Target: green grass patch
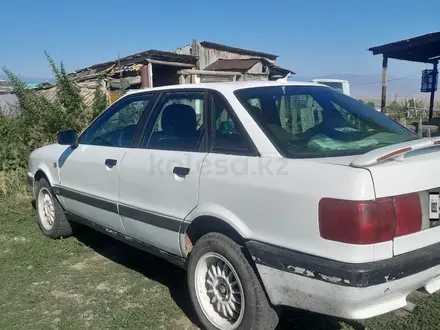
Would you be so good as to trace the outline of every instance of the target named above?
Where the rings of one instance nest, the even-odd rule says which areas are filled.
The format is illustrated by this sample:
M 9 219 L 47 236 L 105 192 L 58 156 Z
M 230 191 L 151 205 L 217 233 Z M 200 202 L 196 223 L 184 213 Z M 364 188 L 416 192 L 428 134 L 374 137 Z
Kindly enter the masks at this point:
M 162 260 L 87 228 L 83 228 L 71 239 L 51 240 L 43 236 L 36 223 L 34 210 L 29 198 L 10 198 L 0 197 L 0 277 L 1 281 L 0 296 L 0 329 L 189 329 L 196 329 L 194 316 L 186 290 L 186 279 L 184 271 Z M 283 314 L 279 329 L 302 329 L 306 330 L 331 329 L 355 330 L 364 329 L 376 330 L 383 329 L 440 329 L 440 295 L 424 296 L 417 293 L 411 300 L 420 306 L 413 314 L 393 313 L 361 322 L 348 321 L 304 311 L 289 310 Z

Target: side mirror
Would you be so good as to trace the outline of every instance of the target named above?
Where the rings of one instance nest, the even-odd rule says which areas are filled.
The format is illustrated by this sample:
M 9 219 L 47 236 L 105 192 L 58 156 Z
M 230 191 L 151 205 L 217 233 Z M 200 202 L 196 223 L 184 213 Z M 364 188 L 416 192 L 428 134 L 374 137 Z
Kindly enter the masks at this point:
M 76 131 L 74 130 L 66 130 L 58 132 L 57 136 L 57 140 L 60 145 L 68 145 L 72 147 L 72 148 L 76 148 L 78 145 L 78 136 Z

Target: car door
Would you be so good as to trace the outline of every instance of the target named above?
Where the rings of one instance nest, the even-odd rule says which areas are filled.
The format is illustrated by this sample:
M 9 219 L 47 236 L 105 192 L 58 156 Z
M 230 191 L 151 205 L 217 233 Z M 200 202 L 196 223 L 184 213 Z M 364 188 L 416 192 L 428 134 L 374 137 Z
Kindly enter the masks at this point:
M 198 185 L 202 162 L 207 154 L 203 147 L 205 100 L 205 92 L 201 90 L 163 92 L 156 104 L 146 125 L 145 132 L 137 148 L 130 149 L 124 157 L 120 171 L 120 184 L 119 209 L 127 234 L 132 237 L 174 254 L 180 255 L 179 236 L 179 229 L 182 222 L 189 213 L 198 205 Z
M 60 183 L 56 188 L 57 192 L 61 199 L 66 211 L 76 216 L 90 220 L 107 228 L 120 232 L 125 232 L 120 218 L 117 205 L 118 197 L 118 172 L 123 158 L 130 146 L 134 135 L 144 112 L 148 109 L 151 99 L 155 96 L 152 94 L 140 94 L 124 97 L 109 108 L 90 125 L 79 138 L 79 145 L 74 149 L 68 147 L 59 160 L 58 165 L 60 169 Z

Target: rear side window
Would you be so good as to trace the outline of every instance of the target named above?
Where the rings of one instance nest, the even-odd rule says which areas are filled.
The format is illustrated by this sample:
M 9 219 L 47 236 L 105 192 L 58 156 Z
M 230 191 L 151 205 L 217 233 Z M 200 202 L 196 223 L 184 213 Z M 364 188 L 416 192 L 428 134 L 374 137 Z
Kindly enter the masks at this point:
M 210 130 L 211 134 L 210 138 L 211 142 L 211 151 L 217 153 L 245 155 L 252 155 L 256 154 L 254 146 L 250 141 L 250 139 L 233 113 L 224 97 L 213 91 L 210 98 Z
M 153 111 L 153 115 L 148 124 L 148 129 L 141 147 L 151 149 L 195 152 L 199 150 L 200 145 L 204 132 L 204 92 L 194 91 L 186 92 L 171 92 L 163 94 L 160 101 Z
M 361 154 L 377 148 L 411 140 L 418 139 L 417 135 L 382 114 L 350 97 L 329 88 L 318 86 L 268 86 L 238 90 L 234 93 L 240 101 L 282 154 L 290 158 L 329 157 Z

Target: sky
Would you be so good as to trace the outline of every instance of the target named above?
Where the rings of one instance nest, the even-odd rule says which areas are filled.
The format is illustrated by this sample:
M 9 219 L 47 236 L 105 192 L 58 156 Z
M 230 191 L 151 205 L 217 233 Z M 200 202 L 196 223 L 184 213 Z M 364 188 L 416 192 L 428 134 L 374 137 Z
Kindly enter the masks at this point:
M 381 57 L 372 55 L 366 48 L 440 30 L 440 0 L 413 1 L 409 0 L 308 0 L 304 1 L 294 0 L 265 1 L 255 0 L 224 0 L 220 1 L 182 0 L 155 1 L 151 0 L 62 0 L 55 1 L 17 0 L 2 0 L 0 6 L 1 31 L 0 36 L 0 66 L 5 66 L 18 75 L 28 77 L 51 78 L 52 74 L 44 55 L 46 49 L 57 62 L 63 61 L 68 71 L 113 59 L 148 49 L 169 50 L 191 43 L 192 38 L 201 41 L 211 41 L 233 46 L 272 53 L 279 55 L 278 64 L 294 71 L 300 76 L 306 77 L 335 74 L 381 74 Z M 394 60 L 389 60 L 389 74 L 395 77 L 402 77 L 417 74 L 427 65 Z

